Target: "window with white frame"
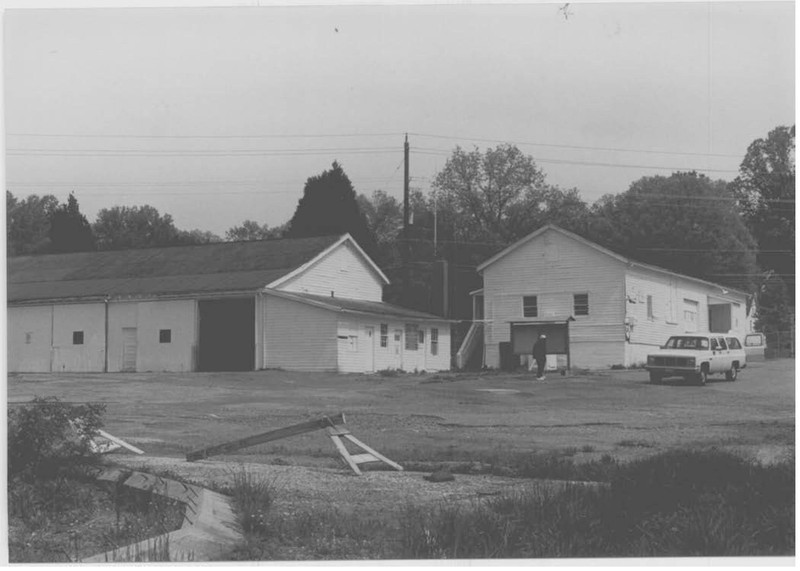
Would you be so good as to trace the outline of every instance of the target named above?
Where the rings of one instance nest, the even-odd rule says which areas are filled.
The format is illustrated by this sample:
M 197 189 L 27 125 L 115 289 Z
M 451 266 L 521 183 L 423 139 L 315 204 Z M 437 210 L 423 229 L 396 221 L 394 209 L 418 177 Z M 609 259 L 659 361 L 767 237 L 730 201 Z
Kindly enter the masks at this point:
M 523 296 L 523 317 L 538 317 L 538 301 L 537 296 Z
M 431 328 L 430 335 L 430 351 L 433 356 L 438 355 L 438 328 Z
M 647 309 L 647 318 L 650 320 L 654 320 L 654 315 L 653 296 L 651 295 L 647 295 L 646 299 Z
M 380 326 L 380 347 L 385 348 L 388 346 L 388 324 L 382 323 Z
M 589 298 L 588 293 L 582 293 L 580 294 L 574 294 L 573 298 L 574 306 L 573 311 L 575 316 L 589 316 Z

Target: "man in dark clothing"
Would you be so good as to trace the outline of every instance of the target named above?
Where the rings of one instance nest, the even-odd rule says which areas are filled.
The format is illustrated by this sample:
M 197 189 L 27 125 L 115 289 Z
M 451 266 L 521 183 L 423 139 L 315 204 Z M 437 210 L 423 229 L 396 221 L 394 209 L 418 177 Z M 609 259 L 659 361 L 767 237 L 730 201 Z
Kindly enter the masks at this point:
M 546 360 L 547 351 L 546 344 L 546 335 L 541 334 L 533 346 L 533 357 L 536 361 L 537 365 L 537 380 L 545 380 L 544 371 Z

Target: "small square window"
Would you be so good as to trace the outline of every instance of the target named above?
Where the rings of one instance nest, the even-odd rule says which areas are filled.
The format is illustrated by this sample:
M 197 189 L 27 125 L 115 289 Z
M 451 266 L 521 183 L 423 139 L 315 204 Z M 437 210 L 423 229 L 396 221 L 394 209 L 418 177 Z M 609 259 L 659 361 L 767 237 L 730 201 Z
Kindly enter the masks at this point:
M 171 329 L 161 329 L 159 332 L 159 342 L 162 343 L 171 343 Z
M 73 345 L 80 345 L 84 344 L 84 332 L 82 331 L 73 331 Z

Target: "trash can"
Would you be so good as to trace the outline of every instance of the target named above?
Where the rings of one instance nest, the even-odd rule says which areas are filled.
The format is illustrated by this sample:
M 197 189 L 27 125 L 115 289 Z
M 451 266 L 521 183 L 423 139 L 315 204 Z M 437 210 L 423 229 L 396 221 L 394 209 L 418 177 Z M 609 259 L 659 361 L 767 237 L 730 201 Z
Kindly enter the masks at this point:
M 518 360 L 515 364 L 515 356 L 513 352 L 513 348 L 511 342 L 499 342 L 500 364 L 500 368 L 504 371 L 513 371 L 518 363 Z

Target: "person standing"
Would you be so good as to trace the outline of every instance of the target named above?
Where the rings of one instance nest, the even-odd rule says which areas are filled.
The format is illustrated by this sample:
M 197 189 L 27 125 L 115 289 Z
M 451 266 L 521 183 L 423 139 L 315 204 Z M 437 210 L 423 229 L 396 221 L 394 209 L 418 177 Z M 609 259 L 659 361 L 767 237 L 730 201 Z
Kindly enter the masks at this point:
M 546 334 L 541 334 L 533 346 L 532 353 L 533 351 L 533 357 L 537 364 L 537 380 L 545 380 L 544 371 L 546 363 L 547 348 L 546 345 Z

